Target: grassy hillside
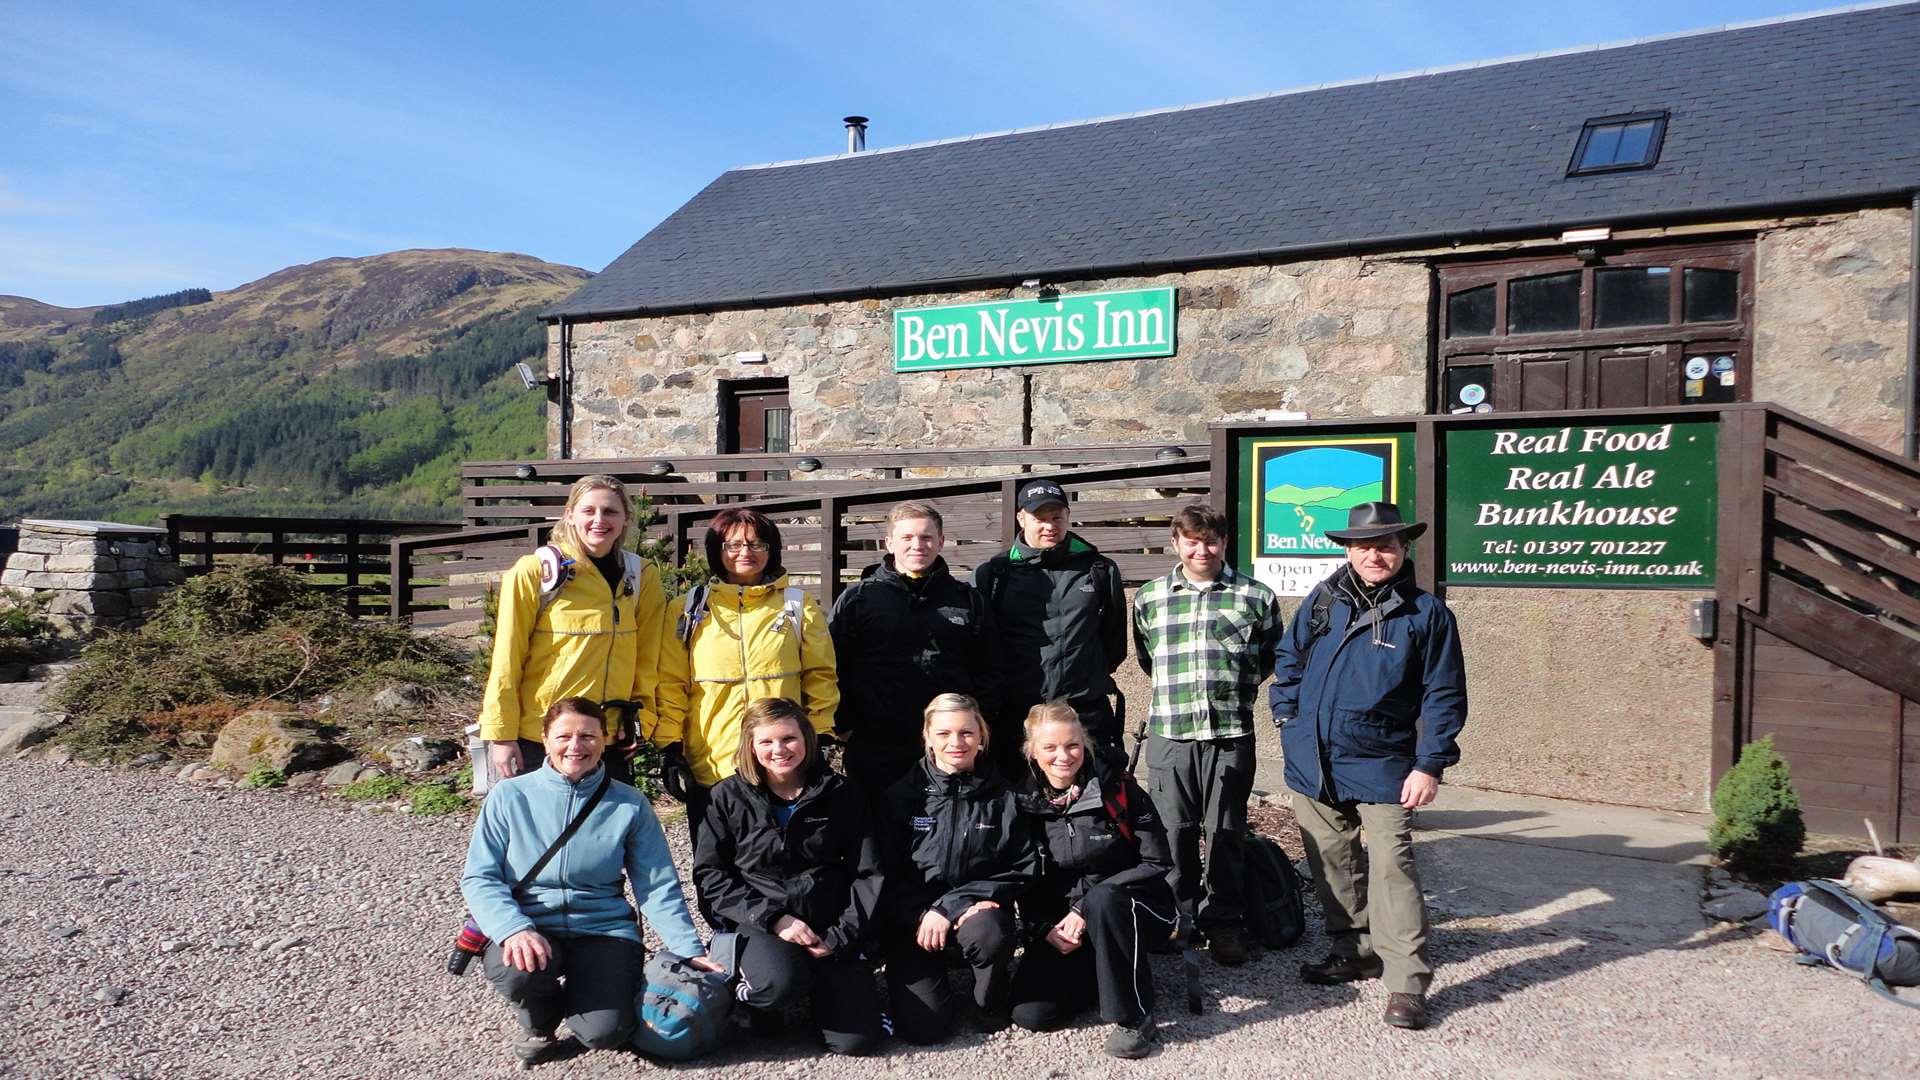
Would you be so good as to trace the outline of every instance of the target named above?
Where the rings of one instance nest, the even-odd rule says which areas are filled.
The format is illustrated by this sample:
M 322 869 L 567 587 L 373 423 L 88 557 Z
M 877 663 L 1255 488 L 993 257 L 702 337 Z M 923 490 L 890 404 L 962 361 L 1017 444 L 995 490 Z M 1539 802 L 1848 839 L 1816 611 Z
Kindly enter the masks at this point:
M 587 274 L 520 255 L 451 250 L 401 252 L 364 259 L 338 259 L 292 268 L 201 302 L 116 321 L 95 318 L 104 309 L 60 309 L 15 297 L 0 298 L 0 517 L 79 517 L 145 522 L 164 512 L 303 514 L 451 518 L 457 506 L 460 461 L 538 455 L 544 447 L 544 396 L 524 389 L 511 368 L 522 359 L 543 367 L 544 330 L 531 313 L 577 288 Z

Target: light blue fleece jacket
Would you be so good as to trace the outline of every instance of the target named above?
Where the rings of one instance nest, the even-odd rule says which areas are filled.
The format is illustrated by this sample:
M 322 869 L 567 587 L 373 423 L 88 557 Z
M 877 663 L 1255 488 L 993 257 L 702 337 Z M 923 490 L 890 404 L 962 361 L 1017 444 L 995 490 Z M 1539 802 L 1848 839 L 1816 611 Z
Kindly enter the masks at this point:
M 487 937 L 499 942 L 529 927 L 545 934 L 614 936 L 636 941 L 641 939 L 633 907 L 627 902 L 623 869 L 647 918 L 671 952 L 689 958 L 706 953 L 689 916 L 679 879 L 661 827 L 646 799 L 634 787 L 615 781 L 578 831 L 516 898 L 512 887 L 559 835 L 602 780 L 603 766 L 575 783 L 548 766 L 501 781 L 486 797 L 470 845 L 460 887 L 474 919 Z

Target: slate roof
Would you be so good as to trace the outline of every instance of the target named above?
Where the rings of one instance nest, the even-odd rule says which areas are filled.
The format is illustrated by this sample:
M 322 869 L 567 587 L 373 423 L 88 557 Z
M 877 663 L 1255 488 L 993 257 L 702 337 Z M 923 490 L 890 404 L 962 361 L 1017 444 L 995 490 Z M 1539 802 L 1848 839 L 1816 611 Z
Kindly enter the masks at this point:
M 1038 277 L 1055 281 L 1345 250 L 1384 250 L 1597 223 L 1623 224 L 1883 199 L 1920 187 L 1920 4 L 1886 5 L 1107 119 L 727 171 L 548 315 L 601 316 L 794 303 L 822 298 L 938 291 Z M 1566 177 L 1578 133 L 1589 118 L 1659 109 L 1672 113 L 1660 161 L 1651 171 Z

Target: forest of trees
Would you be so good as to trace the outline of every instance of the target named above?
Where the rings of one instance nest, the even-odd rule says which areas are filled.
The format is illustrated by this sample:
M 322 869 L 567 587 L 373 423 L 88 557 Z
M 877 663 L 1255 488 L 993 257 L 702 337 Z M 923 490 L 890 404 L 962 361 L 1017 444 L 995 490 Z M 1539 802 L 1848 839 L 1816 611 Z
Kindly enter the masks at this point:
M 191 288 L 171 293 L 143 298 L 101 308 L 91 317 L 91 324 L 96 327 L 105 326 L 114 322 L 135 318 L 174 308 L 207 303 L 212 300 L 212 292 L 203 288 Z
M 538 361 L 547 343 L 543 325 L 524 310 L 497 314 L 437 336 L 424 356 L 376 356 L 329 372 L 331 353 L 300 333 L 254 326 L 164 338 L 160 350 L 136 337 L 137 324 L 91 329 L 54 343 L 0 343 L 0 516 L 86 516 L 141 521 L 146 506 L 186 512 L 246 512 L 269 508 L 353 506 L 357 512 L 420 518 L 448 516 L 458 507 L 461 461 L 521 457 L 544 448 L 546 400 L 524 390 L 512 369 L 517 361 Z

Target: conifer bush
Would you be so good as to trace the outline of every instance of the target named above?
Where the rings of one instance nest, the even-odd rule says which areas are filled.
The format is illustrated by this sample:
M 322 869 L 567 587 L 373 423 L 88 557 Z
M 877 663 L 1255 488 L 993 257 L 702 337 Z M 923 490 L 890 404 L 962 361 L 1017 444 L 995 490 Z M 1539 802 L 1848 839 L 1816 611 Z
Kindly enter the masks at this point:
M 1749 744 L 1714 789 L 1711 800 L 1714 818 L 1709 830 L 1709 849 L 1737 873 L 1764 874 L 1789 870 L 1806 837 L 1800 798 L 1792 785 L 1788 763 L 1774 749 L 1771 735 Z

